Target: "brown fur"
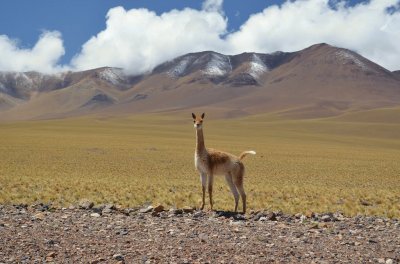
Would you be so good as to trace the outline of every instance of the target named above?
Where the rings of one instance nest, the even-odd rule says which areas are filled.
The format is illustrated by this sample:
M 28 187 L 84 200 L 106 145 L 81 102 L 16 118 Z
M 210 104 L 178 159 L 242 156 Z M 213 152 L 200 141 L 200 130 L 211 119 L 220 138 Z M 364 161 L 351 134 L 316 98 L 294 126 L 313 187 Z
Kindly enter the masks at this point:
M 239 193 L 243 203 L 243 211 L 245 214 L 246 208 L 246 195 L 243 186 L 245 168 L 241 160 L 243 158 L 248 154 L 255 154 L 255 151 L 245 151 L 238 157 L 228 153 L 212 149 L 208 149 L 205 147 L 202 127 L 204 115 L 204 112 L 200 118 L 193 114 L 192 115 L 196 129 L 196 142 L 195 161 L 195 165 L 200 174 L 202 185 L 202 192 L 203 192 L 201 209 L 204 209 L 205 199 L 205 193 L 206 185 L 208 185 L 208 189 L 210 201 L 211 211 L 213 206 L 212 194 L 214 175 L 220 174 L 225 175 L 226 180 L 235 198 L 235 213 L 237 210 L 239 197 Z

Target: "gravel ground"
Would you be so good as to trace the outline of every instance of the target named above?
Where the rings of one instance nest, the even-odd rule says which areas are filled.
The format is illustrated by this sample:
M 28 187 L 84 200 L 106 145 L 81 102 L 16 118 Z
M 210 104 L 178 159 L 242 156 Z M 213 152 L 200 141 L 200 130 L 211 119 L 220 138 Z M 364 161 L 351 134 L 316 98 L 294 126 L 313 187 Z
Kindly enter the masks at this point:
M 290 216 L 275 212 L 254 212 L 245 216 L 224 212 L 204 212 L 186 208 L 178 210 L 163 211 L 162 206 L 137 209 L 119 209 L 110 204 L 94 207 L 89 203 L 81 203 L 80 206 L 60 209 L 55 209 L 48 205 L 36 205 L 0 206 L 0 263 L 229 263 L 400 263 L 400 221 L 373 217 L 360 217 L 346 218 L 339 214 L 312 214 Z

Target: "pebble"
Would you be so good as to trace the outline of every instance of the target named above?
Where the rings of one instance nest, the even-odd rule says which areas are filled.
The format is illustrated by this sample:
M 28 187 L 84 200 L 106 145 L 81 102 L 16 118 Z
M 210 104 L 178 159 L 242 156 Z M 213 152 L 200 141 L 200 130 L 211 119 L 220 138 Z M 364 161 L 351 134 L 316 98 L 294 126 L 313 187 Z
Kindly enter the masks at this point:
M 80 209 L 91 209 L 94 205 L 95 204 L 91 201 L 87 199 L 83 199 L 81 200 L 80 200 L 78 205 Z
M 114 254 L 113 257 L 114 260 L 120 261 L 124 261 L 124 256 L 121 254 Z
M 90 216 L 92 217 L 96 217 L 94 218 L 100 217 L 100 214 L 98 213 L 91 213 Z
M 140 213 L 148 213 L 153 211 L 153 206 L 150 205 L 146 207 L 139 210 Z

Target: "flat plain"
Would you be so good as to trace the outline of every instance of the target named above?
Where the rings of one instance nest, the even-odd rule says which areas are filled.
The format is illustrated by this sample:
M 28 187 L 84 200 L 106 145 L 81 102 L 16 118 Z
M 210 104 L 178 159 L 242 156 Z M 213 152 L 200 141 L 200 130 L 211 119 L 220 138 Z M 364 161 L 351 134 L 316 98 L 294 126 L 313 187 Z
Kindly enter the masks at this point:
M 145 203 L 162 204 L 168 207 L 200 206 L 201 192 L 199 177 L 194 167 L 195 134 L 190 112 L 172 114 L 152 114 L 102 118 L 96 116 L 53 120 L 11 122 L 0 124 L 0 204 L 37 203 L 51 203 L 56 206 L 67 206 L 85 198 L 98 203 L 113 203 L 128 207 L 140 206 Z M 206 113 L 204 128 L 206 146 L 237 154 L 245 150 L 255 150 L 258 155 L 246 157 L 244 161 L 246 167 L 245 188 L 247 192 L 249 209 L 281 210 L 286 213 L 325 212 L 342 211 L 346 216 L 363 215 L 376 215 L 392 218 L 400 218 L 400 123 L 397 119 L 400 113 L 399 108 L 368 111 L 333 118 L 297 120 L 271 114 L 219 120 Z M 214 208 L 220 210 L 232 210 L 234 201 L 223 177 L 217 177 L 214 189 Z

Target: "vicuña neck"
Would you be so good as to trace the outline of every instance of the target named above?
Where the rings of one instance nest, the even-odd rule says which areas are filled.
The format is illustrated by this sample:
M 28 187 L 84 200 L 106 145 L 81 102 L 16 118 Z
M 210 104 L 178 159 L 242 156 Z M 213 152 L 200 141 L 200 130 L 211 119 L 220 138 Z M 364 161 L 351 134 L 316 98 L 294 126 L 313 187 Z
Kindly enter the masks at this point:
M 196 147 L 196 152 L 199 153 L 205 151 L 205 146 L 203 132 L 202 128 L 198 129 L 196 129 L 196 140 L 197 138 Z

